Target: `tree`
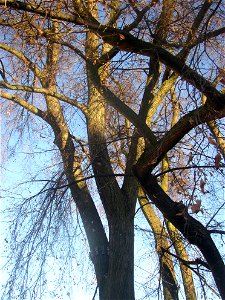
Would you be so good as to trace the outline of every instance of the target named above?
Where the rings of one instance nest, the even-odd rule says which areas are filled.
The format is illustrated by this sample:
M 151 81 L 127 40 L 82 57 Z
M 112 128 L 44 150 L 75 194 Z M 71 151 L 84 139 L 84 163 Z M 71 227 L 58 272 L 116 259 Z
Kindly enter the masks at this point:
M 207 227 L 217 214 L 203 224 L 189 213 L 189 205 L 194 213 L 201 210 L 197 188 L 197 176 L 201 177 L 209 169 L 220 170 L 224 153 L 223 124 L 219 122 L 225 115 L 225 96 L 223 92 L 222 41 L 221 36 L 225 30 L 221 24 L 224 7 L 221 1 L 170 1 L 108 1 L 74 1 L 36 2 L 0 1 L 2 15 L 0 22 L 4 34 L 0 47 L 4 53 L 1 60 L 1 98 L 8 100 L 34 115 L 38 117 L 51 128 L 62 163 L 57 182 L 51 186 L 45 213 L 39 221 L 46 217 L 55 196 L 63 202 L 64 193 L 58 195 L 58 190 L 69 187 L 71 195 L 80 215 L 90 248 L 90 256 L 95 269 L 100 299 L 134 299 L 134 218 L 137 197 L 153 231 L 160 262 L 164 295 L 164 299 L 178 299 L 178 289 L 173 262 L 175 258 L 180 260 L 186 299 L 196 299 L 193 280 L 189 267 L 192 263 L 203 266 L 212 273 L 221 298 L 225 300 L 225 269 L 221 255 L 211 236 L 214 231 Z M 67 110 L 72 108 L 79 110 L 85 119 L 88 146 L 76 136 L 72 120 L 68 118 Z M 108 226 L 108 237 L 95 203 L 88 181 L 90 169 L 93 173 L 99 196 L 105 212 Z M 197 248 L 202 258 L 190 262 L 178 230 L 186 241 Z M 84 83 L 76 71 L 78 61 L 86 77 Z M 165 227 L 153 209 L 152 204 L 160 211 L 165 219 Z M 205 180 L 199 178 L 201 197 L 206 197 L 204 188 Z M 203 156 L 203 148 L 208 147 L 208 157 Z M 170 251 L 170 241 L 176 250 L 176 255 Z M 208 124 L 211 134 L 205 129 L 204 124 Z M 219 153 L 213 155 L 214 145 Z M 123 182 L 117 178 L 123 174 Z M 199 134 L 202 140 L 199 146 Z

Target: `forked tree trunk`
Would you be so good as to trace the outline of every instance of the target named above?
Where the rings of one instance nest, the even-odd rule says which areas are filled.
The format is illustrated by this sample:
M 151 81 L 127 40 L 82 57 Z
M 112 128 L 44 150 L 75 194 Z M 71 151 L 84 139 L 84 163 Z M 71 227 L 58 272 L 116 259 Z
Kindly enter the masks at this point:
M 90 88 L 89 101 L 88 128 L 89 144 L 92 166 L 99 194 L 106 213 L 109 227 L 109 244 L 108 255 L 109 259 L 108 270 L 106 277 L 104 290 L 106 294 L 100 294 L 100 300 L 117 300 L 125 299 L 134 300 L 134 252 L 134 227 L 133 222 L 135 206 L 135 200 L 128 198 L 120 188 L 113 174 L 104 135 L 105 130 L 104 105 L 104 101 L 91 81 L 92 72 L 89 68 L 89 90 Z
M 109 262 L 107 267 L 108 271 L 104 283 L 105 283 L 104 292 L 100 294 L 100 300 L 120 300 L 125 299 L 134 300 L 134 224 L 133 224 L 136 196 L 129 197 L 120 187 L 114 175 L 107 147 L 106 138 L 106 101 L 98 87 L 95 84 L 97 78 L 106 79 L 103 77 L 108 75 L 106 69 L 104 74 L 99 71 L 94 63 L 90 62 L 86 64 L 88 83 L 88 104 L 87 119 L 88 135 L 90 155 L 91 162 L 99 194 L 107 217 L 109 229 L 109 247 L 108 252 Z M 95 59 L 92 54 L 98 45 L 98 39 L 94 33 L 87 33 L 86 55 Z

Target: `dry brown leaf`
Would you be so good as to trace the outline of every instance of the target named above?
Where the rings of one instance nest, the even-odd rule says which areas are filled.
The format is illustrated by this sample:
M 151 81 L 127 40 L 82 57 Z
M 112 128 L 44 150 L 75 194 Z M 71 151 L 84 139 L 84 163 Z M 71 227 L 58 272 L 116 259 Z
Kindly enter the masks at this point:
M 160 1 L 158 0 L 152 0 L 151 5 L 152 6 L 158 3 Z
M 221 77 L 220 82 L 225 85 L 225 69 L 221 69 L 219 68 L 218 70 L 219 74 Z
M 220 162 L 222 158 L 219 152 L 215 157 L 214 159 L 215 163 L 216 170 L 217 169 L 219 169 L 220 163 Z
M 119 36 L 120 40 L 124 40 L 125 38 L 126 37 L 122 34 L 119 34 Z
M 217 144 L 215 140 L 214 140 L 210 137 L 208 137 L 208 139 L 209 143 L 215 146 L 217 146 Z
M 205 189 L 204 191 L 205 183 L 205 182 L 202 178 L 200 181 L 200 188 L 202 193 L 205 194 Z
M 191 206 L 192 213 L 196 213 L 197 214 L 200 210 L 201 212 L 201 200 L 196 200 L 196 203 L 192 205 Z
M 188 163 L 190 163 L 192 161 L 193 157 L 193 155 L 191 151 L 189 154 Z

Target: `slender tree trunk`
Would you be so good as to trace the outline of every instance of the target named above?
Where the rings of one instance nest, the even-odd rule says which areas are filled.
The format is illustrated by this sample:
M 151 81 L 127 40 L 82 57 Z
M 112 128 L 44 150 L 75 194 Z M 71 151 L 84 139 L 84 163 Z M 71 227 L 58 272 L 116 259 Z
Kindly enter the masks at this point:
M 104 299 L 108 266 L 108 241 L 100 217 L 86 185 L 85 181 L 78 183 L 75 182 L 83 178 L 83 176 L 78 157 L 76 156 L 74 144 L 63 117 L 62 113 L 57 104 L 57 100 L 52 99 L 47 101 L 53 101 L 54 105 L 52 105 L 52 112 L 55 116 L 54 121 L 49 122 L 51 125 L 55 134 L 55 143 L 58 147 L 60 151 L 63 162 L 64 169 L 70 189 L 73 198 L 79 211 L 84 227 L 90 247 L 90 257 L 94 265 L 99 291 L 100 299 Z M 56 117 L 61 120 L 58 124 Z
M 162 284 L 163 288 L 164 300 L 174 300 L 178 299 L 178 287 L 176 279 L 175 272 L 171 255 L 167 254 L 163 249 L 169 249 L 169 244 L 167 238 L 167 233 L 161 222 L 159 218 L 154 211 L 149 201 L 143 192 L 144 191 L 139 191 L 139 202 L 142 208 L 144 214 L 153 231 L 156 246 L 156 250 L 159 258 L 160 266 L 160 271 L 162 278 Z
M 184 261 L 188 261 L 188 255 L 185 248 L 179 233 L 178 231 L 169 221 L 165 220 L 168 232 L 174 248 L 178 257 L 179 257 Z M 180 261 L 179 263 L 180 265 L 180 269 L 183 281 L 183 284 L 185 292 L 186 300 L 196 300 L 196 296 L 194 283 L 192 275 L 192 271 Z M 168 173 L 165 173 L 162 178 L 162 181 L 161 186 L 166 193 L 168 192 L 169 182 L 169 178 Z M 169 162 L 167 157 L 165 157 L 162 162 L 162 171 L 165 171 L 169 169 Z M 172 123 L 172 127 L 176 122 L 178 117 L 178 112 L 176 105 L 174 105 L 173 115 Z M 173 100 L 177 100 L 174 98 L 173 96 Z M 174 101 L 174 104 L 178 103 Z
M 85 181 L 75 182 L 83 178 L 80 160 L 76 153 L 73 141 L 62 110 L 59 100 L 53 97 L 46 96 L 46 102 L 48 109 L 48 115 L 46 120 L 52 128 L 55 136 L 55 143 L 59 150 L 62 158 L 64 170 L 74 201 L 79 211 L 87 237 L 90 248 L 90 256 L 94 265 L 96 277 L 98 282 L 99 292 L 101 299 L 104 299 L 105 289 L 106 284 L 105 284 L 108 268 L 108 242 L 104 228 L 93 200 L 89 192 Z M 47 58 L 44 70 L 48 76 L 43 76 L 42 83 L 43 86 L 53 92 L 56 90 L 56 72 L 58 64 L 59 45 L 49 41 L 47 51 Z M 53 30 L 54 32 L 58 30 L 58 24 L 54 22 Z
M 197 300 L 196 296 L 194 283 L 191 269 L 189 268 L 181 261 L 180 264 L 180 269 L 182 277 L 184 290 L 185 292 L 186 300 Z M 185 261 L 188 261 L 188 256 L 185 248 L 181 238 L 178 231 L 177 230 L 171 223 L 167 221 L 167 229 L 169 233 L 174 248 L 178 257 Z

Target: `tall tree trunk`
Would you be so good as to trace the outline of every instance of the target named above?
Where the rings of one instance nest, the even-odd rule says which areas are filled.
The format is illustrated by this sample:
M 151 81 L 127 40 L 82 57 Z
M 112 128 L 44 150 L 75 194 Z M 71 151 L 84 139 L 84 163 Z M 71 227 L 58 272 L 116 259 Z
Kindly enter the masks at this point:
M 90 256 L 94 266 L 99 289 L 100 299 L 104 299 L 105 289 L 105 284 L 108 268 L 108 241 L 100 218 L 92 198 L 89 192 L 85 181 L 83 181 L 76 183 L 77 180 L 83 179 L 82 171 L 78 157 L 76 155 L 74 144 L 68 128 L 64 120 L 61 109 L 57 100 L 48 98 L 47 100 L 51 107 L 52 116 L 49 122 L 55 134 L 55 143 L 58 147 L 63 161 L 64 170 L 72 196 L 76 204 L 80 214 L 90 247 Z
M 64 170 L 72 196 L 79 211 L 87 237 L 90 248 L 90 256 L 94 265 L 96 277 L 98 282 L 99 292 L 101 299 L 104 299 L 105 289 L 105 284 L 108 268 L 108 242 L 104 228 L 93 200 L 89 192 L 85 181 L 78 181 L 84 178 L 83 177 L 80 160 L 76 153 L 73 141 L 60 104 L 59 100 L 50 96 L 46 96 L 46 102 L 48 109 L 48 115 L 46 120 L 52 128 L 55 136 L 55 143 L 59 150 L 62 158 Z M 47 48 L 47 58 L 45 67 L 43 73 L 48 75 L 42 77 L 42 85 L 50 91 L 55 93 L 56 89 L 56 72 L 58 64 L 59 50 L 60 46 L 57 44 L 49 41 Z M 52 30 L 57 33 L 58 28 L 58 24 L 54 22 Z
M 108 266 L 108 241 L 100 218 L 92 198 L 89 192 L 85 181 L 83 181 L 76 183 L 77 180 L 83 179 L 83 177 L 79 159 L 76 154 L 74 144 L 68 128 L 65 122 L 58 100 L 48 97 L 47 101 L 51 109 L 51 119 L 50 117 L 49 122 L 55 134 L 55 143 L 58 147 L 63 161 L 64 170 L 72 196 L 76 204 L 80 214 L 90 247 L 90 256 L 94 266 L 99 289 L 100 299 L 104 299 L 105 289 L 105 281 L 107 276 Z
M 105 282 L 105 294 L 100 296 L 100 300 L 120 300 L 125 299 L 134 300 L 134 226 L 133 221 L 135 209 L 135 192 L 131 197 L 120 188 L 114 175 L 107 147 L 106 138 L 106 101 L 103 96 L 99 87 L 95 85 L 96 79 L 104 80 L 107 75 L 107 71 L 103 69 L 99 70 L 94 63 L 89 62 L 86 66 L 88 78 L 88 107 L 87 118 L 90 155 L 92 166 L 95 177 L 96 183 L 103 206 L 107 217 L 109 228 L 109 248 L 108 252 L 109 258 L 108 271 Z M 96 48 L 98 44 L 97 38 L 94 34 L 89 32 L 87 36 L 86 53 L 89 58 Z
M 185 292 L 186 300 L 197 300 L 196 296 L 194 283 L 191 269 L 186 266 L 181 260 L 179 263 L 182 277 L 184 290 Z M 184 261 L 188 261 L 188 255 L 185 248 L 182 240 L 179 233 L 175 227 L 171 223 L 167 221 L 167 229 L 169 233 L 174 248 L 178 257 L 179 257 Z
M 94 172 L 97 186 L 107 217 L 109 228 L 109 263 L 104 297 L 100 297 L 101 300 L 124 299 L 134 299 L 134 252 L 134 233 L 133 222 L 135 206 L 135 199 L 131 199 L 124 194 L 113 175 L 104 135 L 105 129 L 104 114 L 105 108 L 104 99 L 102 99 L 91 82 L 91 72 L 89 68 L 89 88 L 91 92 L 89 96 L 88 133 L 90 145 L 89 144 L 93 171 Z

